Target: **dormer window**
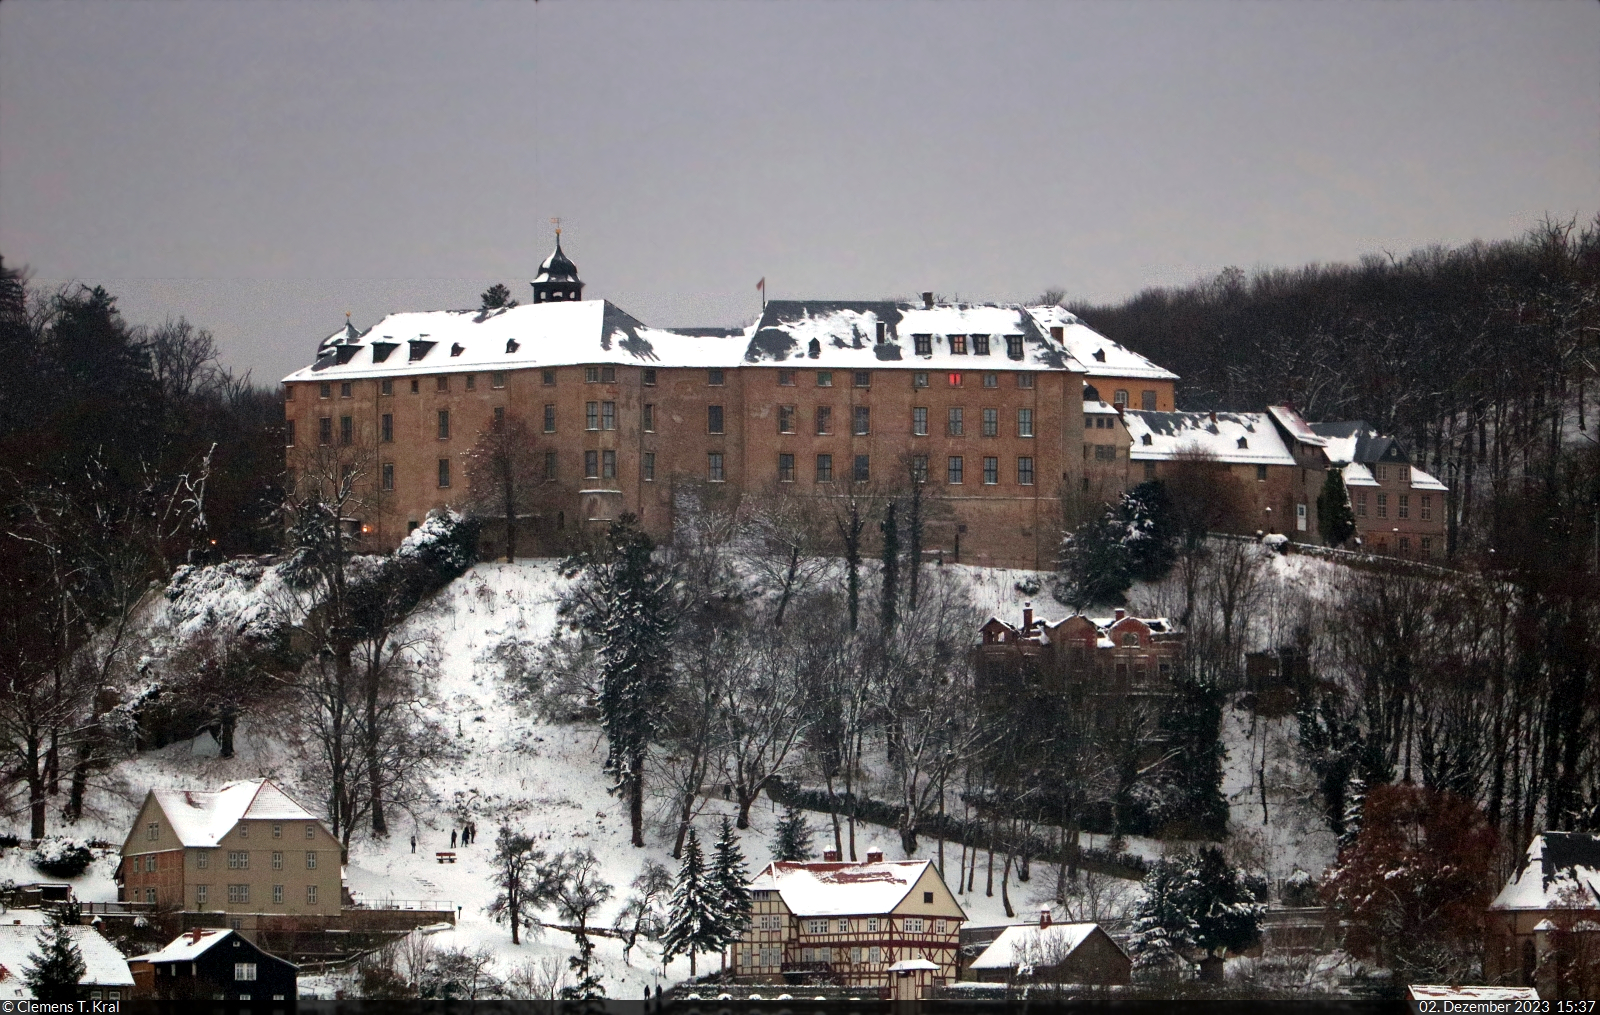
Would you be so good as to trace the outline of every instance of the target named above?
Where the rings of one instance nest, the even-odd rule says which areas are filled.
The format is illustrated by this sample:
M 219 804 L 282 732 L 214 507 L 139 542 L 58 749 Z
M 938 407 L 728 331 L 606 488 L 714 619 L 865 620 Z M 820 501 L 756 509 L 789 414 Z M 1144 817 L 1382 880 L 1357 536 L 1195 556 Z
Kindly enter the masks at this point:
M 875 327 L 875 340 L 877 344 L 883 344 L 886 339 L 886 322 L 878 321 Z
M 519 342 L 513 338 L 507 340 L 506 347 L 506 354 L 512 354 L 518 351 L 519 347 Z
M 1023 337 L 1020 335 L 1009 335 L 1005 337 L 1007 348 L 1007 357 L 1013 360 L 1022 360 L 1024 355 L 1023 350 Z
M 967 352 L 967 335 L 950 335 L 949 339 L 950 353 L 958 355 L 965 355 Z
M 1148 434 L 1141 435 L 1141 441 L 1142 445 L 1147 446 L 1153 445 L 1153 440 L 1152 435 Z
M 1248 442 L 1247 438 L 1241 436 L 1237 442 L 1237 447 L 1240 449 L 1248 449 Z
M 983 334 L 975 334 L 970 336 L 972 347 L 972 351 L 974 355 L 987 356 L 990 354 L 990 336 Z
M 464 346 L 458 343 L 452 343 L 450 354 L 453 357 L 458 357 L 465 351 Z
M 1099 349 L 1094 352 L 1093 357 L 1096 361 L 1103 363 L 1106 362 L 1106 355 L 1104 349 Z
M 932 352 L 932 334 L 914 334 L 913 337 L 915 355 L 924 356 L 930 356 Z

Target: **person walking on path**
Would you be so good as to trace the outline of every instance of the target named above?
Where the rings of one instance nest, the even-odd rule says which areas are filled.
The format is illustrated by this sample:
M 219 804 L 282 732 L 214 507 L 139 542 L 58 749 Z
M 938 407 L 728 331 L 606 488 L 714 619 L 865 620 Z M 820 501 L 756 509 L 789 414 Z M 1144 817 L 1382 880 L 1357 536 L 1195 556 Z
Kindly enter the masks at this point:
M 456 847 L 457 843 L 457 835 L 456 831 L 453 827 L 451 831 L 450 847 L 453 851 Z
M 410 843 L 411 853 L 415 854 L 416 850 L 416 846 L 417 842 L 415 834 L 411 834 Z

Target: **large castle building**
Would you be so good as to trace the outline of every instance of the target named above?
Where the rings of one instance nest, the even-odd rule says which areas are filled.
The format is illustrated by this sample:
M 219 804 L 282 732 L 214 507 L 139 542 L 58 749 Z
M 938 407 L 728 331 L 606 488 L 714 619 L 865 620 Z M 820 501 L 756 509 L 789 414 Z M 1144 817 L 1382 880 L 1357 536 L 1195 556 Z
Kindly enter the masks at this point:
M 693 485 L 752 494 L 786 493 L 814 500 L 821 526 L 852 495 L 902 492 L 919 482 L 930 499 L 923 549 L 947 560 L 994 566 L 1054 567 L 1065 505 L 1075 499 L 1099 502 L 1159 472 L 1154 461 L 1129 468 L 1142 455 L 1159 457 L 1161 442 L 1215 435 L 1216 418 L 1172 424 L 1176 375 L 1103 336 L 1060 307 L 939 302 L 928 292 L 920 302 L 774 300 L 744 329 L 649 327 L 606 300 L 583 300 L 584 285 L 558 238 L 532 283 L 532 303 L 496 309 L 395 313 L 360 332 L 350 323 L 320 343 L 314 363 L 283 379 L 290 472 L 345 457 L 361 493 L 359 511 L 344 520 L 375 548 L 392 547 L 437 507 L 473 507 L 493 528 L 505 514 L 488 491 L 469 488 L 470 462 L 485 433 L 518 433 L 518 483 L 536 488 L 531 505 L 517 506 L 520 553 L 552 553 L 570 534 L 631 512 L 658 538 L 671 531 L 677 490 Z M 1215 441 L 1220 465 L 1246 452 L 1255 457 L 1234 466 L 1262 502 L 1244 526 L 1315 538 L 1313 501 L 1320 481 L 1282 447 L 1273 420 L 1261 414 L 1262 438 L 1285 452 L 1271 462 L 1239 440 Z M 1267 485 L 1267 474 L 1281 471 L 1285 481 Z

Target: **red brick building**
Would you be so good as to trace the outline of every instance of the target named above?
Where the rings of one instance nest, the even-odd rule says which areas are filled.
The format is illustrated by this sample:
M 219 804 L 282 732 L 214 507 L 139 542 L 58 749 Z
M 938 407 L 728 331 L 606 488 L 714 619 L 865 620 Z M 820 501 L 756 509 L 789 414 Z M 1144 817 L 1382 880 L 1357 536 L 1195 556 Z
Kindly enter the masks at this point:
M 1053 623 L 1035 618 L 1031 603 L 1024 608 L 1021 626 L 1013 626 L 993 616 L 980 627 L 976 661 L 981 681 L 1004 694 L 1009 682 L 1018 678 L 1034 681 L 1047 689 L 1077 694 L 1086 700 L 1156 698 L 1168 695 L 1184 639 L 1168 618 L 1135 618 L 1119 607 L 1106 617 L 1071 615 Z

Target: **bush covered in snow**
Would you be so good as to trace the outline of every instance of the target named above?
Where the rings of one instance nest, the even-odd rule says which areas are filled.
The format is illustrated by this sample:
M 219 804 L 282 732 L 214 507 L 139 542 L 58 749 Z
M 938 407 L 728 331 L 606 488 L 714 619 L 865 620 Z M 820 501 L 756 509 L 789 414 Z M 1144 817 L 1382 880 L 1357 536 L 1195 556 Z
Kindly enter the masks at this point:
M 421 525 L 407 535 L 395 552 L 395 557 L 404 562 L 419 565 L 434 575 L 438 588 L 462 574 L 476 562 L 481 524 L 477 519 L 452 510 L 432 511 Z
M 32 862 L 35 868 L 51 877 L 70 878 L 81 875 L 93 860 L 93 851 L 85 841 L 76 838 L 50 837 L 41 841 L 33 853 Z

